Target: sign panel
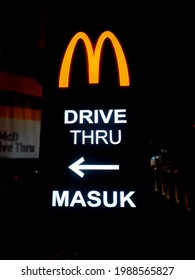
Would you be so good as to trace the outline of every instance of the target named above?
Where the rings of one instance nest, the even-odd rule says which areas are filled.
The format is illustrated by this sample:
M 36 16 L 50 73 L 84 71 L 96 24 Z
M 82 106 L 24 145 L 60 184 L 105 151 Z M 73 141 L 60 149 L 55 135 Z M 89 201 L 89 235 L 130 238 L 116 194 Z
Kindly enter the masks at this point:
M 144 176 L 145 161 L 143 132 L 140 128 L 144 121 L 140 117 L 143 106 L 139 99 L 139 86 L 135 77 L 135 65 L 130 57 L 136 55 L 128 45 L 129 41 L 128 34 L 113 26 L 103 25 L 98 28 L 91 25 L 89 30 L 89 23 L 84 24 L 52 23 L 48 26 L 47 49 L 49 57 L 47 79 L 44 87 L 43 98 L 40 157 L 42 162 L 43 187 L 47 201 L 50 223 L 55 224 L 52 233 L 55 237 L 61 240 L 65 235 L 72 243 L 76 238 L 78 247 L 82 247 L 83 252 L 90 250 L 89 238 L 96 242 L 95 251 L 102 249 L 107 244 L 110 250 L 113 246 L 112 242 L 108 241 L 108 236 L 117 235 L 120 241 L 116 242 L 116 251 L 120 250 L 120 243 L 123 238 L 127 241 L 130 222 L 135 229 L 143 219 L 143 208 L 149 204 L 149 194 Z M 138 229 L 132 231 L 132 239 L 137 233 Z M 82 230 L 82 234 L 76 237 L 76 232 Z M 55 228 L 61 228 L 56 233 Z M 137 71 L 137 78 L 141 74 Z M 66 29 L 65 25 L 71 27 Z
M 40 131 L 40 126 L 41 112 L 38 110 L 34 110 L 14 107 L 0 106 L 0 158 L 39 158 L 39 153 Z
M 15 74 L 4 71 L 0 71 L 0 158 L 13 159 L 39 159 L 40 132 L 41 120 L 41 108 L 42 86 L 36 82 L 33 78 Z

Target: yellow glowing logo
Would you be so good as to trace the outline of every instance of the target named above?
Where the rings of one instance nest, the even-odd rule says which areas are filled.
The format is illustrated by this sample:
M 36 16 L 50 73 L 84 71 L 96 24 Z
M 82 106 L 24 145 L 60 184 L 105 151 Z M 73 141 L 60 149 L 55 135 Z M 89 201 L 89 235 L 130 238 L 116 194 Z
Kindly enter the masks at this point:
M 118 70 L 119 82 L 120 86 L 130 86 L 130 79 L 126 59 L 122 48 L 120 43 L 116 37 L 113 33 L 109 31 L 104 31 L 99 37 L 97 41 L 96 45 L 94 49 L 90 40 L 88 36 L 83 32 L 79 32 L 74 35 L 69 44 L 64 55 L 61 66 L 59 78 L 59 88 L 65 88 L 69 87 L 69 79 L 71 63 L 74 50 L 78 40 L 82 40 L 85 46 L 88 60 L 88 78 L 90 84 L 95 84 L 99 83 L 99 79 L 100 59 L 102 47 L 104 42 L 107 37 L 111 41 L 113 48 L 115 52 L 116 59 L 118 66 Z

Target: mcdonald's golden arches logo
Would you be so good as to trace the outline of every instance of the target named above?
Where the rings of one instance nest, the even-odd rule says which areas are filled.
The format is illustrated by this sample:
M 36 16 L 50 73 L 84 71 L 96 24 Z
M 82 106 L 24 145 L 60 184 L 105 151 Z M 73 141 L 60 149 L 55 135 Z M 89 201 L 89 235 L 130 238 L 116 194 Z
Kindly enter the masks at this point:
M 116 37 L 113 33 L 109 31 L 105 31 L 100 35 L 98 39 L 95 47 L 93 48 L 92 44 L 87 34 L 83 32 L 79 32 L 75 34 L 69 43 L 64 55 L 61 66 L 59 78 L 59 88 L 65 88 L 69 87 L 70 71 L 71 64 L 73 55 L 77 42 L 81 39 L 84 43 L 87 55 L 88 61 L 88 78 L 90 84 L 95 84 L 99 83 L 100 67 L 100 62 L 102 49 L 105 39 L 109 39 L 112 44 L 114 50 L 118 68 L 119 86 L 130 86 L 130 80 L 128 68 L 126 59 L 122 48 L 120 43 Z

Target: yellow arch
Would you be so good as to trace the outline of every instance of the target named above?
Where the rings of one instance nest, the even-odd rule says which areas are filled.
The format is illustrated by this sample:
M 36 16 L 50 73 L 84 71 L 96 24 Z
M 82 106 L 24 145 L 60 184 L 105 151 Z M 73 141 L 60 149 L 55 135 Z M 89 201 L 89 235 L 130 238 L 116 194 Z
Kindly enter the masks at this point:
M 98 39 L 95 48 L 95 52 L 93 49 L 92 44 L 88 36 L 83 32 L 79 32 L 74 35 L 69 44 L 64 55 L 61 66 L 59 78 L 59 88 L 65 88 L 69 87 L 69 82 L 70 70 L 72 59 L 73 54 L 78 40 L 82 40 L 85 46 L 88 59 L 88 75 L 90 84 L 95 84 L 99 83 L 99 78 L 100 62 L 102 47 L 104 42 L 106 38 L 109 38 L 112 44 L 115 54 L 118 67 L 119 82 L 120 86 L 130 86 L 130 79 L 126 59 L 122 48 L 119 41 L 113 33 L 109 31 L 106 31 L 102 33 Z

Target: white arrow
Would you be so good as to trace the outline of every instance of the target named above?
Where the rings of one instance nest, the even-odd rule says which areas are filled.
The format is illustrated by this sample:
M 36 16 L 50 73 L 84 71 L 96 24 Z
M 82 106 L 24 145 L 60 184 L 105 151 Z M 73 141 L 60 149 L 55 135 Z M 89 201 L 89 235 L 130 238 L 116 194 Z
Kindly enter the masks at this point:
M 81 177 L 85 176 L 84 175 L 84 173 L 80 170 L 119 170 L 119 165 L 81 165 L 81 163 L 85 161 L 83 157 L 81 157 L 81 158 L 68 167 L 70 169 L 75 172 L 75 173 Z

